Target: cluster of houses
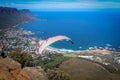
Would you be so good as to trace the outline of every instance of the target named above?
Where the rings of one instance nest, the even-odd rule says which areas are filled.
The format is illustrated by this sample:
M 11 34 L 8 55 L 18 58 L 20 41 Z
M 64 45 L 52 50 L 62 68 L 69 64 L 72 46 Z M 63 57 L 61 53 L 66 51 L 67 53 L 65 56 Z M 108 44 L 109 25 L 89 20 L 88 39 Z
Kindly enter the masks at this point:
M 38 39 L 32 37 L 33 34 L 34 36 L 34 33 L 30 31 L 26 31 L 22 29 L 14 28 L 6 28 L 8 29 L 4 29 L 0 30 L 0 35 L 1 33 L 0 38 L 0 49 L 3 49 L 4 47 L 4 51 L 8 51 L 8 52 L 13 49 L 17 48 L 21 49 L 22 52 L 29 53 L 38 54 Z M 101 63 L 105 65 L 110 65 L 110 63 L 106 62 L 100 57 L 93 55 L 78 55 L 79 58 L 89 59 L 90 60 Z M 112 54 L 111 56 L 113 57 L 109 58 L 113 61 L 112 62 L 119 64 L 120 64 L 120 52 L 116 54 Z M 88 49 L 90 50 L 92 49 L 93 51 L 93 48 Z M 94 48 L 98 49 L 97 47 Z M 51 51 L 53 50 L 49 50 L 50 51 Z M 109 44 L 108 46 L 110 46 Z M 52 49 L 54 50 L 56 49 Z M 52 52 L 56 52 L 54 51 Z
M 22 52 L 32 53 L 36 52 L 37 54 L 37 46 L 38 48 L 37 43 L 37 39 L 32 37 L 33 34 L 35 34 L 30 31 L 26 31 L 21 29 L 14 28 L 16 29 L 12 28 L 8 28 L 6 29 L 2 29 L 0 32 L 1 33 L 0 40 L 0 46 L 1 50 L 3 47 L 5 51 L 9 51 L 16 48 L 20 48 Z
M 120 64 L 120 53 L 116 54 L 112 54 L 107 57 L 100 57 L 93 55 L 78 55 L 78 58 L 81 58 L 89 60 L 96 62 L 101 63 L 105 65 L 112 65 L 110 64 L 113 63 Z M 109 61 L 109 62 L 108 63 L 108 61 Z M 110 63 L 110 62 L 111 62 L 111 63 Z

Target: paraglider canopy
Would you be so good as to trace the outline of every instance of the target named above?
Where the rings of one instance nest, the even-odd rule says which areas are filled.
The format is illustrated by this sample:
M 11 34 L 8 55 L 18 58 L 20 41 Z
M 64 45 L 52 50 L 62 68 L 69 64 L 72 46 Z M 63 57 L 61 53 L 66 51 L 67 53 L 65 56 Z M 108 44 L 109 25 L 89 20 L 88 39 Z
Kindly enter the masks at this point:
M 74 43 L 73 42 L 69 37 L 61 35 L 57 35 L 59 36 L 54 36 L 47 39 L 41 42 L 40 40 L 39 43 L 39 47 L 40 45 L 39 50 L 39 54 L 42 54 L 42 52 L 45 48 L 53 43 L 54 43 L 61 40 L 65 40 L 70 41 L 73 45 Z

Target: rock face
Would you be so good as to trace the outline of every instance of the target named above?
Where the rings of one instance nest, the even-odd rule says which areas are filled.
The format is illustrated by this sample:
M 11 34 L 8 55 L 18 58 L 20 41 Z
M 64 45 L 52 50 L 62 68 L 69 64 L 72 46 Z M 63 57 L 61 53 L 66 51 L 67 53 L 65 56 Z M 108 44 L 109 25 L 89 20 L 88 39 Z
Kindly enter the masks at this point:
M 1 60 L 0 59 L 0 64 L 5 66 L 6 67 L 10 70 L 15 70 L 21 68 L 21 64 L 19 64 L 19 63 L 15 61 L 10 58 L 6 57 L 8 58 L 5 58 Z
M 44 75 L 45 75 L 43 70 L 34 68 L 35 67 L 26 67 L 24 68 L 20 71 L 20 72 L 17 77 L 17 80 L 46 80 Z
M 20 10 L 18 10 L 15 8 L 1 7 L 0 8 L 0 28 L 6 28 L 17 25 L 18 24 L 25 23 L 23 22 L 30 21 L 35 20 L 35 19 L 30 11 L 26 9 Z
M 26 67 L 22 69 L 21 67 L 21 63 L 20 65 L 19 63 L 15 61 L 10 58 L 7 57 L 7 58 L 2 59 L 4 58 L 0 58 L 0 80 L 47 80 L 46 77 L 45 73 L 44 72 L 41 68 L 30 67 Z

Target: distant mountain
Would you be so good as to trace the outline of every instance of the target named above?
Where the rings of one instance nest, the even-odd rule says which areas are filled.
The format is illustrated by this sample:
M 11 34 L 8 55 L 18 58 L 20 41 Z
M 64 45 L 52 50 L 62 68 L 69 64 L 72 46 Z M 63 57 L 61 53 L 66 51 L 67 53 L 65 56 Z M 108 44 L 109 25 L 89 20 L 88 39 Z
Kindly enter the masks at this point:
M 0 28 L 6 28 L 14 26 L 18 24 L 19 24 L 30 21 L 35 20 L 37 19 L 35 18 L 34 18 L 33 14 L 27 9 L 19 10 L 15 8 L 4 7 L 0 7 Z

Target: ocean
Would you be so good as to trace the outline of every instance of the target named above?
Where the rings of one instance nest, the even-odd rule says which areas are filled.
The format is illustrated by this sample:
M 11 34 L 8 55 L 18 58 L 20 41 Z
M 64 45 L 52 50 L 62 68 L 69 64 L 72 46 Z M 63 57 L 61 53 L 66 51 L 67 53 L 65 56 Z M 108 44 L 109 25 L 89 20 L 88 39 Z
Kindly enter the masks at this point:
M 60 41 L 55 43 L 51 45 L 52 47 L 64 50 L 85 50 L 91 47 L 105 48 L 108 47 L 116 49 L 120 48 L 120 10 L 96 10 L 92 11 L 59 11 L 37 11 L 32 13 L 40 20 L 30 22 L 25 24 L 19 25 L 19 27 L 24 29 L 27 30 L 32 31 L 36 33 L 34 36 L 34 37 L 39 38 L 46 39 L 49 37 L 59 35 L 65 35 L 71 38 L 74 42 L 73 46 L 72 44 L 71 44 L 67 41 Z

